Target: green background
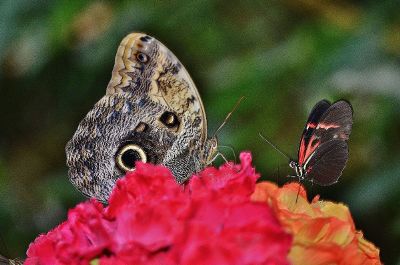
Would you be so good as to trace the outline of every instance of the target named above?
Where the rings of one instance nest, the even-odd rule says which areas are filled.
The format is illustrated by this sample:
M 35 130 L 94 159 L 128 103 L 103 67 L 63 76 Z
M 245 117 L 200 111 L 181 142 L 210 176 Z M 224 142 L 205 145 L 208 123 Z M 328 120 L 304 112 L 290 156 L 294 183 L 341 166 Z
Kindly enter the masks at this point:
M 308 187 L 310 197 L 321 193 L 321 198 L 344 202 L 350 206 L 357 228 L 363 230 L 365 237 L 380 247 L 382 260 L 387 264 L 400 264 L 399 244 L 400 236 L 400 7 L 399 1 L 332 1 L 304 0 L 262 1 L 81 1 L 43 1 L 7 0 L 0 3 L 0 253 L 13 257 L 23 257 L 28 245 L 39 233 L 46 232 L 66 218 L 67 209 L 84 199 L 68 181 L 64 147 L 82 118 L 103 94 L 110 78 L 117 46 L 124 36 L 133 31 L 145 32 L 157 38 L 174 52 L 191 74 L 202 96 L 209 121 L 209 134 L 214 131 L 241 96 L 246 97 L 219 135 L 220 144 L 232 146 L 238 154 L 242 150 L 252 150 L 255 165 L 264 178 L 283 183 L 288 180 L 284 175 L 290 172 L 285 159 L 258 137 L 260 131 L 292 156 L 296 156 L 300 136 L 309 111 L 318 100 L 325 98 L 332 101 L 344 98 L 352 103 L 354 110 L 354 124 L 350 142 L 350 160 L 338 184 L 328 187 Z M 227 157 L 234 158 L 228 149 L 220 149 Z

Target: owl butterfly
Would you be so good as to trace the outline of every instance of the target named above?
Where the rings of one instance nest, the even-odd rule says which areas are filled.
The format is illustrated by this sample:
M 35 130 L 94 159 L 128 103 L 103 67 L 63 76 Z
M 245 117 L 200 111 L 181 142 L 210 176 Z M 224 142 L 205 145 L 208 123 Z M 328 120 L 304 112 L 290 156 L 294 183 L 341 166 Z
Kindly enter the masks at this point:
M 111 79 L 106 89 L 106 93 L 94 106 L 80 123 L 75 133 L 66 146 L 67 164 L 69 168 L 69 178 L 76 188 L 89 197 L 93 197 L 106 202 L 117 179 L 124 176 L 126 172 L 134 170 L 136 161 L 147 162 L 164 165 L 171 170 L 178 183 L 183 183 L 195 172 L 199 171 L 209 164 L 215 156 L 217 147 L 217 137 L 207 138 L 207 123 L 203 104 L 197 89 L 187 71 L 171 51 L 159 41 L 145 34 L 139 33 L 133 33 L 126 36 L 118 47 Z

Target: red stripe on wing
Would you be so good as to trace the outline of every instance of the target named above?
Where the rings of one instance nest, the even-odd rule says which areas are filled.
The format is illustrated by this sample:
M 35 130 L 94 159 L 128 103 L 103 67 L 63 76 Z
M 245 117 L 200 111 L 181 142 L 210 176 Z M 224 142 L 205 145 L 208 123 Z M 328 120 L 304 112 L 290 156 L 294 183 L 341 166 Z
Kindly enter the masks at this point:
M 301 140 L 300 151 L 299 153 L 300 155 L 298 159 L 299 164 L 301 165 L 305 164 L 304 163 L 316 149 L 319 145 L 320 143 L 319 139 L 318 141 L 315 134 L 313 134 L 309 140 L 307 144 L 307 146 L 305 146 L 304 139 Z
M 340 126 L 341 125 L 333 124 L 329 124 L 319 123 L 316 129 L 323 129 L 327 130 L 331 128 L 339 128 Z
M 317 138 L 317 133 L 320 137 L 323 133 L 319 130 L 327 130 L 333 128 L 339 128 L 340 126 L 341 125 L 334 124 L 320 123 L 316 124 L 312 123 L 308 123 L 306 127 L 306 131 L 310 129 L 312 129 L 311 133 L 311 137 L 307 139 L 305 139 L 305 135 L 302 137 L 300 145 L 299 154 L 298 160 L 300 165 L 303 165 L 304 163 L 320 144 L 320 140 L 316 140 Z
M 308 123 L 307 123 L 302 136 L 300 143 L 298 155 L 299 155 L 298 160 L 301 165 L 304 160 L 305 160 L 305 154 L 309 145 L 310 141 L 310 137 L 312 136 L 314 131 L 318 124 L 310 122 Z

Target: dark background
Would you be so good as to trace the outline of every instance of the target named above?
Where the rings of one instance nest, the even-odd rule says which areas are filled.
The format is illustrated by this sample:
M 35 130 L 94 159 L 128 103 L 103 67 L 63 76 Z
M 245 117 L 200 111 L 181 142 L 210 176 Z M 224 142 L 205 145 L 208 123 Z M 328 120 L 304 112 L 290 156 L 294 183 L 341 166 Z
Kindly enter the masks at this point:
M 133 31 L 145 32 L 157 38 L 173 51 L 190 72 L 202 96 L 208 116 L 210 134 L 215 130 L 241 95 L 246 98 L 219 135 L 220 143 L 235 148 L 237 155 L 242 150 L 252 150 L 255 165 L 264 178 L 283 183 L 288 180 L 284 175 L 290 172 L 285 159 L 259 139 L 258 132 L 262 132 L 292 156 L 296 156 L 300 136 L 309 111 L 317 101 L 324 98 L 334 101 L 341 98 L 349 99 L 354 109 L 354 126 L 350 141 L 350 160 L 339 183 L 330 187 L 309 187 L 310 197 L 319 193 L 321 198 L 344 202 L 351 209 L 357 228 L 363 230 L 366 238 L 381 248 L 382 260 L 387 264 L 400 264 L 399 244 L 400 240 L 400 35 L 400 1 L 277 0 L 273 1 L 114 1 L 53 1 L 7 0 L 0 3 L 0 227 L 0 253 L 14 257 L 23 257 L 28 245 L 39 233 L 46 232 L 66 218 L 67 209 L 84 199 L 68 181 L 64 147 L 82 118 L 103 94 L 110 78 L 117 46 L 124 36 Z M 229 150 L 220 148 L 226 156 L 233 158 Z

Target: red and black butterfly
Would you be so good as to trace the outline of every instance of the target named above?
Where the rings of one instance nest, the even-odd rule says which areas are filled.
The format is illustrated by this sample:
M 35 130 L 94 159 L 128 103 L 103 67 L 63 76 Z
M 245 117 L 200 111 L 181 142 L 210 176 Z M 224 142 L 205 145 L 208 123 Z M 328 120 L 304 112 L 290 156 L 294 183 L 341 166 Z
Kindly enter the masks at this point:
M 347 142 L 352 129 L 353 117 L 353 111 L 350 103 L 344 100 L 337 101 L 332 104 L 326 100 L 321 100 L 315 105 L 310 114 L 304 129 L 300 142 L 297 161 L 291 158 L 278 149 L 264 137 L 260 134 L 261 137 L 269 143 L 282 154 L 289 158 L 289 166 L 295 170 L 296 174 L 300 181 L 305 179 L 320 185 L 327 186 L 336 183 L 341 175 L 348 159 L 348 146 Z

